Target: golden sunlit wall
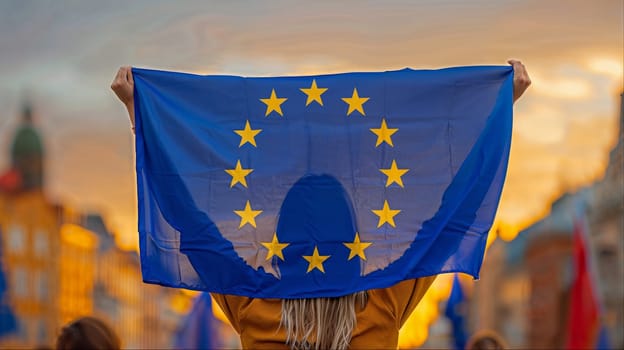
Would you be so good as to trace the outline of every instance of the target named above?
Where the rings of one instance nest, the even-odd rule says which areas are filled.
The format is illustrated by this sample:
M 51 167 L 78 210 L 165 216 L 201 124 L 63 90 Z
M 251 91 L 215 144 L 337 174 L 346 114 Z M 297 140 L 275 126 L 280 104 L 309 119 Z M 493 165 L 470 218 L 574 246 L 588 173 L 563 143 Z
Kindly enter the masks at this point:
M 132 346 L 136 344 L 140 344 L 141 335 L 142 330 L 140 322 L 141 308 L 142 305 L 141 294 L 142 289 L 140 285 L 141 277 L 137 267 L 132 264 L 126 256 L 120 256 L 117 260 L 118 265 L 114 266 L 115 270 L 113 272 L 118 276 L 111 276 L 110 283 L 119 283 L 119 300 L 122 306 L 120 309 L 120 320 L 119 324 L 120 332 L 123 334 L 128 346 Z
M 133 281 L 140 281 L 141 276 L 134 263 L 124 255 L 128 254 L 118 249 L 112 249 L 101 255 L 98 280 L 102 282 L 104 287 L 109 295 L 117 300 L 122 304 L 138 305 L 140 301 L 140 289 L 137 289 L 137 283 Z
M 111 324 L 123 340 L 123 346 L 132 347 L 147 346 L 143 343 L 142 326 L 140 316 L 142 312 L 142 289 L 141 274 L 136 262 L 131 258 L 130 253 L 117 249 L 110 249 L 99 254 L 97 269 L 98 273 L 97 280 L 100 286 L 98 298 L 114 300 L 114 306 L 103 310 L 96 310 L 97 314 Z
M 98 239 L 96 235 L 90 231 L 73 224 L 64 224 L 60 229 L 61 239 L 59 305 L 59 315 L 61 324 L 64 324 L 78 317 L 91 314 L 93 311 L 93 289 L 95 278 L 95 268 Z

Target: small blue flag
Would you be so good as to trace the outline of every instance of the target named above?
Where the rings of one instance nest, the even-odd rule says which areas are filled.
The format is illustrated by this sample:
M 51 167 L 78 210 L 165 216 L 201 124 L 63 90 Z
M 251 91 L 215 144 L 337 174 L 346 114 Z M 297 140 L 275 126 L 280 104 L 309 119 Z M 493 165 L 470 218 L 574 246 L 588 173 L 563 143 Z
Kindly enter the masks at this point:
M 465 323 L 467 307 L 466 302 L 467 302 L 459 279 L 457 274 L 455 274 L 450 295 L 446 305 L 445 316 L 451 321 L 454 348 L 460 350 L 465 349 L 466 343 L 468 338 L 466 330 L 466 325 Z
M 219 321 L 214 317 L 212 310 L 212 302 L 209 293 L 203 293 L 197 297 L 189 314 L 184 319 L 175 335 L 174 342 L 174 347 L 181 349 L 215 349 L 222 348 L 224 344 L 221 344 L 218 326 Z
M 233 76 L 204 76 L 134 68 L 136 127 L 136 159 L 140 243 L 143 277 L 146 282 L 218 293 L 268 298 L 334 297 L 368 289 L 388 287 L 402 280 L 448 272 L 462 272 L 478 277 L 489 230 L 497 208 L 506 172 L 511 139 L 513 74 L 511 67 L 484 66 L 441 69 L 266 78 L 248 78 Z
M 598 350 L 608 350 L 613 349 L 609 336 L 608 331 L 605 325 L 601 325 L 599 329 L 599 332 L 596 340 L 596 344 L 595 348 Z
M 0 337 L 13 333 L 17 330 L 17 321 L 14 313 L 8 302 L 8 287 L 3 264 L 2 261 L 2 256 L 3 250 L 2 241 L 0 238 Z M 2 237 L 2 232 L 0 226 L 0 237 Z

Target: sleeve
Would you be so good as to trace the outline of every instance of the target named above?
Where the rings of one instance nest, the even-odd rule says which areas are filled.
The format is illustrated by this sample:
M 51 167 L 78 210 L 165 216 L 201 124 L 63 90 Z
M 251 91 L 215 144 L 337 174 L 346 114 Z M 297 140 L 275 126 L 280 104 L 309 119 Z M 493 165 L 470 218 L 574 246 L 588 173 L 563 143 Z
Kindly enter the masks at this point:
M 401 328 L 418 304 L 435 279 L 437 275 L 403 281 L 393 286 L 383 290 L 383 299 L 396 317 L 397 327 L 399 329 Z
M 239 316 L 241 307 L 247 303 L 250 298 L 246 297 L 232 295 L 228 295 L 215 293 L 210 293 L 213 299 L 217 304 L 223 312 L 225 316 L 237 333 L 240 334 L 240 318 Z

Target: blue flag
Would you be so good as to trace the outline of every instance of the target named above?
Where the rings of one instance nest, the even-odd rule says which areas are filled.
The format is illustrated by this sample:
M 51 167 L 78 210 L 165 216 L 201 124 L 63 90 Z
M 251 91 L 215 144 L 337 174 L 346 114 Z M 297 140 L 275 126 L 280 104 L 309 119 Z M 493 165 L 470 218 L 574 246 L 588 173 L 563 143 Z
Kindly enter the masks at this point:
M 174 347 L 180 349 L 215 349 L 224 348 L 224 344 L 221 344 L 218 326 L 218 321 L 214 316 L 212 310 L 212 302 L 209 293 L 202 293 L 195 301 L 190 313 L 186 316 L 175 334 L 174 341 Z
M 453 338 L 453 344 L 455 349 L 461 350 L 465 349 L 466 344 L 468 337 L 466 331 L 466 327 L 465 320 L 467 317 L 466 313 L 468 305 L 466 305 L 467 301 L 461 285 L 461 283 L 457 274 L 455 274 L 450 295 L 445 310 L 445 315 L 451 323 Z
M 136 128 L 136 160 L 140 245 L 143 277 L 146 282 L 205 291 L 264 298 L 292 298 L 340 296 L 363 290 L 388 287 L 402 280 L 448 272 L 462 272 L 478 277 L 488 232 L 494 218 L 505 177 L 511 138 L 513 74 L 511 67 L 485 66 L 426 70 L 402 70 L 385 72 L 266 78 L 248 78 L 233 76 L 203 76 L 134 68 Z
M 596 344 L 595 349 L 604 350 L 608 350 L 613 349 L 609 336 L 607 328 L 603 325 L 601 325 L 599 329 L 599 332 L 596 340 Z
M 8 287 L 5 274 L 4 267 L 2 263 L 2 253 L 4 252 L 2 244 L 2 240 L 0 238 L 0 337 L 14 333 L 17 329 L 17 320 L 13 311 L 9 304 L 8 299 Z M 0 226 L 0 237 L 2 237 L 2 232 Z

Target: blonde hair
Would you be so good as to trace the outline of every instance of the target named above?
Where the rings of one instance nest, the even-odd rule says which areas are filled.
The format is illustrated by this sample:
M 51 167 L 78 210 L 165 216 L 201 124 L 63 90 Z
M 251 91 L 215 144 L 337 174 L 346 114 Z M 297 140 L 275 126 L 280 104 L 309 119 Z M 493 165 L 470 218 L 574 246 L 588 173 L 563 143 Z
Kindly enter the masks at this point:
M 293 299 L 283 299 L 280 327 L 285 328 L 287 338 L 286 343 L 292 349 L 348 349 L 356 323 L 356 307 L 365 308 L 367 300 L 367 292 L 363 291 L 341 297 L 325 298 Z

